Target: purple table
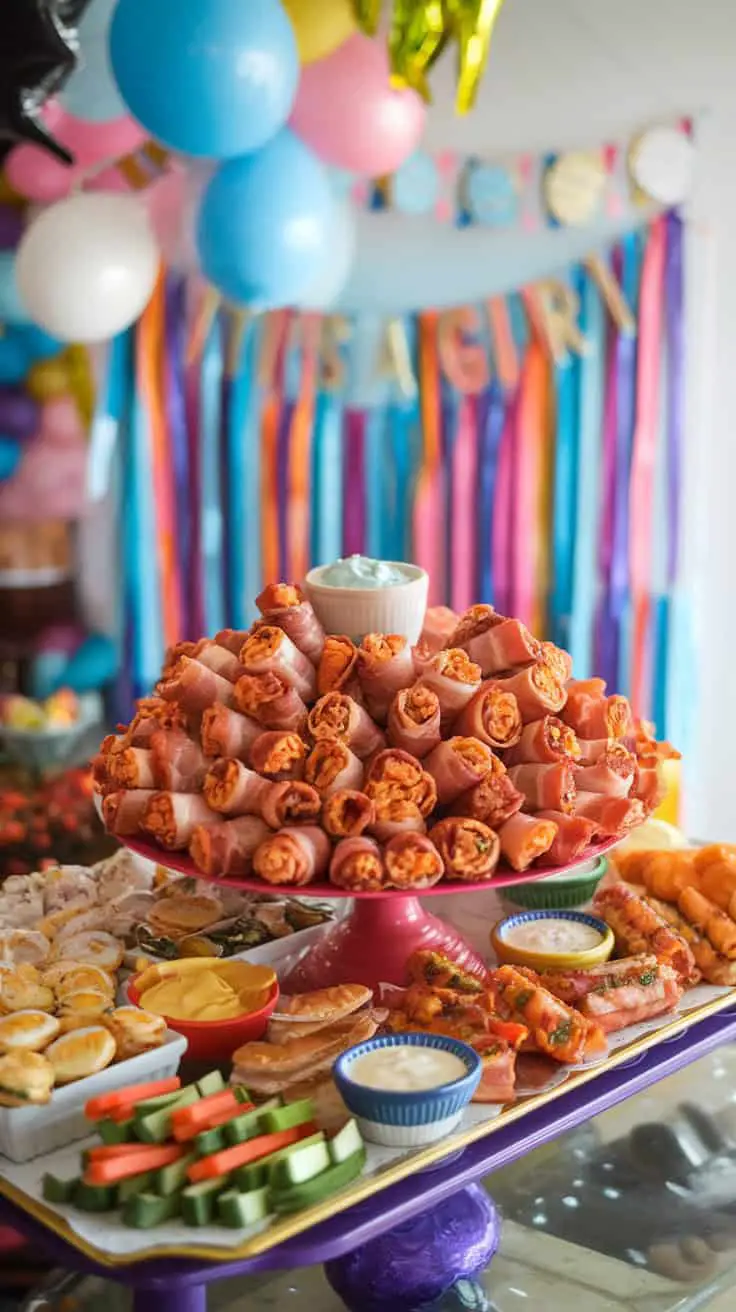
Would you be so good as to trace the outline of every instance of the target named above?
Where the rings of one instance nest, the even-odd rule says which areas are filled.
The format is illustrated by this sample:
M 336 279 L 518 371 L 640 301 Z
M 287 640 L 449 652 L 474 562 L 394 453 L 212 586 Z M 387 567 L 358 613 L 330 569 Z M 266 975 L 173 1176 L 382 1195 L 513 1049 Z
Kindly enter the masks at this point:
M 328 1263 L 327 1276 L 353 1312 L 387 1312 L 392 1307 L 410 1309 L 443 1291 L 426 1289 L 426 1266 L 434 1266 L 447 1289 L 455 1277 L 469 1278 L 486 1265 L 498 1245 L 499 1221 L 485 1194 L 473 1186 L 478 1180 L 668 1076 L 736 1037 L 736 1008 L 708 1018 L 618 1068 L 530 1113 L 525 1119 L 472 1144 L 467 1149 L 255 1257 L 220 1263 L 157 1259 L 113 1271 L 84 1256 L 8 1200 L 0 1198 L 0 1223 L 11 1225 L 63 1267 L 116 1280 L 134 1290 L 134 1312 L 205 1312 L 208 1282 L 265 1271 Z M 366 1268 L 387 1271 L 387 1280 L 366 1292 Z M 431 1251 L 433 1262 L 416 1263 L 416 1254 Z

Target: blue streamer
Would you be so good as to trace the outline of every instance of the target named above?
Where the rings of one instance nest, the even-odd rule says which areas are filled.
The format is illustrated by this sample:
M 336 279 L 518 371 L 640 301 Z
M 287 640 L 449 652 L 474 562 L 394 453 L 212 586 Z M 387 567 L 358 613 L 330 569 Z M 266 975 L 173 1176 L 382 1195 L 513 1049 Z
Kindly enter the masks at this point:
M 228 507 L 228 536 L 225 546 L 229 561 L 228 578 L 229 582 L 228 615 L 232 627 L 242 629 L 248 626 L 252 599 L 258 592 L 248 592 L 248 574 L 246 558 L 251 552 L 252 539 L 260 536 L 249 516 L 249 478 L 252 478 L 247 441 L 248 418 L 255 399 L 253 394 L 256 390 L 255 331 L 250 327 L 245 333 L 237 370 L 230 389 L 227 429 L 227 478 L 225 490 Z
M 618 397 L 614 540 L 610 590 L 612 620 L 618 636 L 618 658 L 613 681 L 616 688 L 626 695 L 630 693 L 631 681 L 633 629 L 630 608 L 628 557 L 629 519 L 629 482 L 636 409 L 636 371 L 637 339 L 621 335 L 618 346 L 619 355 L 618 364 L 622 380 Z M 622 239 L 623 274 L 622 285 L 625 297 L 634 314 L 638 312 L 639 284 L 643 249 L 639 233 L 631 233 Z
M 240 571 L 237 577 L 238 606 L 243 617 L 243 628 L 255 619 L 257 612 L 255 601 L 263 586 L 261 521 L 261 417 L 263 401 L 263 392 L 257 381 L 257 363 L 260 340 L 260 330 L 253 325 L 244 342 L 244 373 L 248 373 L 249 387 L 242 394 L 240 400 L 242 419 L 240 447 L 242 463 L 242 480 L 238 496 L 239 504 L 243 517 L 242 538 L 232 548 L 238 552 Z
M 333 392 L 321 392 L 317 399 L 312 457 L 313 508 L 311 542 L 312 548 L 312 561 L 314 565 L 326 564 L 342 555 L 342 472 L 343 462 L 342 437 L 343 405 Z
M 132 691 L 135 699 L 146 695 L 159 676 L 165 654 L 160 620 L 161 610 L 161 581 L 157 565 L 154 491 L 150 428 L 147 412 L 137 387 L 132 394 L 129 448 L 125 471 L 124 501 L 126 592 L 131 621 L 131 649 Z
M 603 413 L 605 366 L 605 312 L 602 300 L 592 279 L 580 271 L 577 279 L 581 305 L 581 329 L 587 341 L 586 353 L 580 360 L 579 419 L 575 517 L 576 525 L 569 651 L 578 677 L 587 678 L 592 673 L 595 617 L 597 600 L 597 555 L 600 508 L 600 472 L 601 456 L 600 437 Z
M 569 642 L 573 598 L 576 540 L 576 495 L 578 471 L 579 403 L 581 368 L 579 356 L 569 357 L 555 365 L 555 382 L 557 417 L 553 482 L 552 538 L 552 582 L 549 617 L 552 640 L 567 650 Z
M 477 531 L 478 580 L 478 599 L 480 603 L 492 604 L 494 599 L 493 542 L 493 523 L 499 455 L 506 419 L 506 400 L 502 386 L 495 378 L 490 384 L 486 395 L 485 413 L 479 426 L 480 438 L 478 456 L 479 481 Z
M 213 633 L 224 627 L 226 620 L 225 594 L 223 584 L 223 549 L 224 527 L 222 508 L 222 497 L 220 455 L 220 431 L 222 416 L 222 381 L 224 365 L 221 326 L 219 319 L 213 326 L 204 349 L 200 382 L 200 454 L 202 478 L 202 551 L 204 567 L 204 585 L 206 632 Z

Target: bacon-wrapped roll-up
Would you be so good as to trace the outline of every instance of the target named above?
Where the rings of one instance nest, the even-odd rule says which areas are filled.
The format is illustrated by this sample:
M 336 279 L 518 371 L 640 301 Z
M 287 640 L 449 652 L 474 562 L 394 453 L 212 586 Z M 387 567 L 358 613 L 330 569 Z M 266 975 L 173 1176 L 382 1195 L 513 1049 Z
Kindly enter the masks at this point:
M 556 825 L 557 831 L 552 845 L 540 860 L 540 865 L 565 866 L 576 860 L 587 848 L 598 833 L 598 826 L 592 821 L 578 815 L 569 815 L 553 810 L 543 810 L 537 813 L 537 818 L 550 821 Z
M 161 678 L 166 678 L 171 676 L 182 656 L 191 657 L 195 656 L 198 643 L 193 641 L 181 641 L 168 648 L 165 653 L 161 671 Z
M 313 738 L 318 741 L 325 738 L 336 739 L 346 743 L 353 753 L 362 760 L 385 747 L 384 736 L 365 709 L 353 698 L 344 693 L 333 691 L 321 697 L 309 713 L 307 727 Z
M 390 748 L 378 754 L 372 761 L 365 775 L 364 792 L 375 802 L 377 811 L 390 801 L 395 800 L 408 802 L 415 806 L 421 815 L 426 818 L 437 804 L 437 794 L 435 780 L 412 755 L 398 749 Z
M 358 677 L 366 704 L 372 716 L 384 723 L 394 697 L 398 692 L 411 686 L 415 680 L 414 660 L 411 648 L 405 636 L 371 633 L 364 636 L 358 652 Z
M 471 659 L 479 666 L 484 677 L 525 665 L 539 659 L 542 651 L 541 645 L 519 619 L 502 619 L 500 623 L 494 612 L 495 622 L 483 631 L 458 644 L 466 650 Z
M 204 711 L 202 717 L 200 735 L 204 755 L 209 758 L 225 757 L 238 758 L 248 765 L 252 743 L 263 733 L 263 725 L 256 720 L 218 703 Z
M 546 971 L 540 977 L 544 986 L 557 997 L 578 1009 L 583 1016 L 596 1023 L 604 1033 L 610 1033 L 672 1011 L 680 1000 L 683 990 L 676 974 L 671 968 L 659 963 L 652 955 L 640 955 L 578 971 Z
M 384 843 L 400 833 L 425 833 L 427 824 L 415 804 L 401 799 L 388 799 L 376 806 L 374 820 L 370 826 L 370 832 L 377 841 Z
M 521 872 L 527 869 L 532 863 L 551 849 L 558 828 L 555 823 L 539 816 L 518 812 L 498 828 L 502 856 L 514 870 Z
M 323 875 L 327 870 L 332 849 L 328 836 L 319 827 L 306 825 L 301 827 L 286 827 L 266 838 L 254 853 L 254 868 L 257 874 L 269 884 L 278 885 L 304 886 Z
M 306 745 L 298 734 L 271 730 L 260 734 L 251 745 L 250 764 L 255 771 L 273 781 L 302 779 L 307 753 Z
M 111 781 L 119 787 L 129 789 L 156 789 L 161 783 L 157 774 L 155 758 L 150 748 L 125 747 L 115 752 L 107 757 L 107 770 Z
M 652 765 L 643 765 L 638 761 L 635 767 L 633 780 L 628 796 L 641 802 L 647 815 L 655 811 L 665 797 L 667 790 L 666 778 L 659 762 Z
M 435 844 L 442 858 L 448 878 L 468 882 L 490 879 L 495 871 L 500 855 L 500 841 L 496 833 L 480 820 L 462 817 L 447 817 L 433 826 L 428 836 Z
M 492 680 L 505 690 L 513 693 L 517 700 L 522 718 L 525 722 L 537 720 L 547 714 L 557 714 L 565 706 L 566 694 L 564 685 L 560 683 L 550 667 L 541 660 L 509 676 Z
M 212 763 L 203 782 L 203 795 L 207 804 L 213 812 L 229 816 L 237 816 L 245 814 L 260 814 L 262 801 L 270 785 L 270 781 L 264 779 L 254 771 L 245 766 L 240 760 L 229 758 L 220 758 Z
M 252 872 L 254 852 L 271 831 L 262 819 L 254 815 L 245 815 L 237 818 L 199 826 L 195 828 L 189 847 L 190 855 L 200 871 L 208 877 L 243 877 Z
M 269 584 L 256 599 L 256 604 L 267 623 L 277 626 L 283 630 L 291 640 L 310 660 L 314 665 L 318 664 L 325 643 L 325 632 L 310 603 L 304 597 L 298 586 L 283 583 Z
M 594 764 L 579 765 L 576 770 L 576 782 L 581 791 L 600 794 L 612 797 L 624 798 L 628 796 L 635 776 L 636 758 L 621 743 L 612 743 Z
M 337 845 L 332 855 L 329 870 L 329 881 L 337 887 L 352 891 L 377 891 L 387 886 L 388 879 L 380 849 L 375 841 L 365 836 L 344 837 Z
M 563 718 L 575 731 L 581 739 L 611 738 L 617 740 L 625 738 L 630 731 L 632 723 L 631 708 L 627 698 L 618 695 L 606 696 L 603 691 L 597 692 L 590 690 L 603 681 L 598 680 L 578 681 L 572 680 L 568 685 L 567 701 L 564 708 Z
M 122 790 L 109 793 L 102 799 L 102 813 L 105 826 L 109 833 L 121 838 L 132 836 L 140 833 L 147 806 L 154 795 L 154 790 Z
M 441 721 L 443 729 L 452 723 L 466 706 L 471 702 L 481 686 L 481 677 L 480 667 L 472 661 L 462 648 L 444 649 L 433 657 L 423 668 L 421 674 L 421 682 L 436 693 L 440 703 Z
M 111 792 L 117 791 L 118 786 L 114 783 L 109 770 L 109 765 L 112 757 L 103 755 L 100 751 L 90 762 L 92 774 L 93 789 L 96 794 L 103 796 Z
M 197 825 L 216 823 L 220 818 L 209 806 L 201 794 L 154 792 L 147 805 L 141 827 L 167 850 L 183 850 L 188 848 Z
M 229 628 L 219 631 L 215 636 L 215 641 L 218 646 L 223 648 L 230 652 L 234 656 L 238 657 L 243 644 L 250 635 L 253 630 L 237 630 Z
M 262 624 L 246 639 L 241 649 L 239 659 L 246 672 L 250 674 L 260 674 L 275 673 L 298 692 L 304 701 L 312 700 L 316 692 L 316 678 L 315 669 L 309 658 L 300 651 L 282 629 L 275 626 Z
M 419 682 L 397 694 L 389 709 L 387 733 L 389 743 L 394 747 L 405 751 L 422 760 L 441 740 L 441 722 L 440 703 L 436 692 Z
M 412 657 L 414 668 L 415 676 L 419 681 L 434 658 L 438 653 L 428 644 L 421 638 L 418 642 L 412 649 Z
M 210 639 L 202 639 L 195 647 L 192 656 L 205 666 L 233 683 L 243 674 L 243 668 L 237 655 Z
M 424 760 L 424 767 L 435 780 L 439 805 L 449 805 L 462 793 L 473 787 L 493 769 L 494 756 L 489 746 L 472 737 L 453 736 L 439 744 Z
M 516 788 L 525 795 L 524 809 L 533 812 L 543 810 L 556 810 L 568 814 L 573 813 L 576 795 L 575 776 L 573 767 L 569 761 L 562 760 L 552 763 L 533 763 L 513 767 L 508 770 L 509 777 Z
M 347 789 L 360 790 L 363 783 L 364 765 L 345 744 L 336 739 L 323 739 L 316 744 L 308 756 L 305 767 L 305 780 L 313 786 L 324 799 L 339 790 Z
M 181 656 L 170 677 L 165 679 L 157 685 L 157 691 L 164 700 L 176 702 L 189 711 L 203 711 L 216 702 L 229 706 L 233 706 L 234 692 L 232 683 L 197 660 L 187 656 Z
M 322 824 L 329 835 L 334 838 L 359 837 L 376 819 L 374 803 L 362 792 L 350 789 L 339 789 L 325 800 L 322 812 Z
M 384 850 L 384 860 L 387 876 L 387 881 L 392 887 L 405 891 L 415 891 L 431 887 L 443 877 L 444 865 L 440 854 L 428 835 L 410 832 L 398 834 L 388 842 Z
M 511 781 L 504 765 L 498 758 L 494 758 L 493 767 L 477 785 L 458 797 L 450 809 L 450 814 L 465 815 L 482 820 L 493 829 L 497 829 L 521 809 L 524 802 L 524 796 Z
M 498 684 L 487 684 L 482 686 L 472 700 L 460 713 L 453 726 L 454 733 L 475 737 L 495 750 L 511 748 L 521 740 L 523 724 L 516 696 Z
M 262 674 L 244 674 L 237 682 L 234 689 L 236 705 L 241 712 L 259 722 L 262 728 L 295 732 L 300 733 L 306 725 L 307 710 L 297 690 L 279 675 L 271 672 Z
M 571 676 L 573 663 L 571 655 L 563 649 L 550 642 L 541 642 L 541 658 L 552 670 L 559 682 L 566 685 Z
M 659 964 L 656 957 L 650 953 L 642 953 L 615 960 L 609 960 L 589 968 L 550 969 L 542 971 L 538 977 L 541 983 L 563 1002 L 575 1008 L 589 993 L 602 988 L 612 989 L 634 978 L 639 982 L 642 975 L 646 976 L 656 971 Z
M 206 759 L 199 745 L 183 732 L 168 732 L 160 730 L 151 737 L 150 746 L 156 780 L 160 789 L 173 792 L 197 792 L 201 787 L 210 764 Z
M 128 745 L 139 747 L 147 746 L 152 735 L 159 730 L 180 731 L 187 732 L 189 725 L 189 718 L 183 708 L 162 698 L 152 697 L 138 701 L 136 712 L 125 734 Z
M 351 693 L 358 689 L 357 671 L 358 651 L 351 639 L 344 635 L 329 635 L 325 640 L 317 669 L 317 694 L 322 696 L 331 691 L 341 691 Z
M 447 648 L 464 647 L 471 639 L 476 638 L 502 623 L 506 617 L 495 611 L 494 607 L 488 604 L 474 604 L 459 616 L 455 627 L 449 636 L 445 645 Z
M 579 763 L 583 765 L 590 765 L 594 764 L 604 755 L 611 745 L 612 741 L 610 738 L 592 739 L 578 739 L 577 740 L 580 750 Z M 575 732 L 568 726 L 566 726 L 569 733 Z
M 645 819 L 645 812 L 642 803 L 636 799 L 628 798 L 617 798 L 579 790 L 575 799 L 574 813 L 592 821 L 597 825 L 601 838 L 610 838 L 619 837 L 629 832 Z
M 603 918 L 614 933 L 617 950 L 622 956 L 632 956 L 645 953 L 654 955 L 658 961 L 671 966 L 683 983 L 687 983 L 694 973 L 695 963 L 689 946 L 646 901 L 639 897 L 622 882 L 597 890 L 593 904 L 595 912 Z
M 517 743 L 504 755 L 504 761 L 508 768 L 519 765 L 537 763 L 551 763 L 562 760 L 578 761 L 581 757 L 581 747 L 573 730 L 555 715 L 546 715 L 525 725 Z
M 322 801 L 317 791 L 312 786 L 301 781 L 285 781 L 267 785 L 260 797 L 260 815 L 272 829 L 277 829 L 303 823 L 309 824 L 316 823 L 319 818 L 322 805 Z
M 434 653 L 442 649 L 445 645 L 449 645 L 449 639 L 456 628 L 459 620 L 458 614 L 450 608 L 445 606 L 434 606 L 427 609 L 419 642 L 423 644 Z
M 493 972 L 493 979 L 501 1006 L 528 1026 L 533 1044 L 544 1054 L 562 1063 L 577 1064 L 586 1059 L 606 1052 L 607 1046 L 605 1036 L 599 1026 L 586 1019 L 576 1010 L 568 1006 L 537 982 L 532 972 L 523 973 L 512 966 L 504 965 Z

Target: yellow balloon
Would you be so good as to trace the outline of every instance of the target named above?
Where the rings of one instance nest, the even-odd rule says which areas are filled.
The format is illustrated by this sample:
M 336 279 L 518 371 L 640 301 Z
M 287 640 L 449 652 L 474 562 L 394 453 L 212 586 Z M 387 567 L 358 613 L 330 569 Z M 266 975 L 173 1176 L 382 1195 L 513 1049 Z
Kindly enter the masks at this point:
M 70 393 L 70 380 L 68 368 L 62 357 L 52 359 L 39 361 L 30 368 L 27 376 L 25 385 L 28 392 L 35 400 L 42 403 Z
M 283 0 L 284 6 L 292 24 L 297 42 L 301 64 L 309 64 L 315 62 L 329 55 L 356 31 L 356 23 L 351 0 Z
M 11 187 L 6 178 L 4 173 L 0 170 L 0 204 L 8 205 L 16 207 L 21 207 L 26 204 L 26 200 L 21 196 Z
M 86 427 L 90 426 L 93 417 L 95 405 L 95 386 L 89 352 L 86 347 L 79 345 L 69 345 L 61 355 L 67 374 L 67 389 L 73 396 Z

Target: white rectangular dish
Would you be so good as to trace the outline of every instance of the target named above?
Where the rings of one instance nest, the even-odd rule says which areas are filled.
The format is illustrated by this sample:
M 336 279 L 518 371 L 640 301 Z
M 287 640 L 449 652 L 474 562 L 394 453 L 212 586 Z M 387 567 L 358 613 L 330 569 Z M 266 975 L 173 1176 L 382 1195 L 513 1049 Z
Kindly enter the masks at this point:
M 97 1074 L 55 1089 L 48 1105 L 16 1108 L 0 1107 L 0 1153 L 14 1162 L 23 1163 L 90 1135 L 90 1127 L 84 1116 L 84 1108 L 89 1099 L 117 1088 L 167 1078 L 176 1074 L 187 1046 L 187 1039 L 168 1030 L 163 1046 L 110 1066 Z

